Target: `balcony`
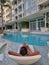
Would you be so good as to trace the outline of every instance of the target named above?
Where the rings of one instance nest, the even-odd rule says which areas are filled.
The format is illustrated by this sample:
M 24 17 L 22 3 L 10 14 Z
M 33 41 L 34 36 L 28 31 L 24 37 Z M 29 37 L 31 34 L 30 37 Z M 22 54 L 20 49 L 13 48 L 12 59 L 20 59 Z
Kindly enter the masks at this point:
M 43 0 L 45 1 L 40 2 L 38 5 L 39 10 L 46 9 L 44 8 L 49 8 L 49 1 L 47 0 Z
M 21 4 L 18 8 L 20 13 L 22 10 L 22 5 Z
M 20 14 L 19 17 L 19 19 L 22 18 L 22 14 Z
M 16 5 L 19 6 L 23 4 L 24 4 L 23 0 L 21 2 Z
M 49 0 L 44 0 L 42 1 L 41 1 L 37 4 L 40 5 L 45 5 L 49 4 Z
M 22 2 L 20 1 L 22 0 L 18 0 L 18 3 Z
M 13 10 L 14 9 L 18 8 L 17 4 L 16 6 L 15 4 L 14 6 Z
M 14 4 L 18 5 L 17 4 L 17 0 L 14 0 Z
M 18 4 L 20 4 L 22 1 L 23 0 L 18 0 Z

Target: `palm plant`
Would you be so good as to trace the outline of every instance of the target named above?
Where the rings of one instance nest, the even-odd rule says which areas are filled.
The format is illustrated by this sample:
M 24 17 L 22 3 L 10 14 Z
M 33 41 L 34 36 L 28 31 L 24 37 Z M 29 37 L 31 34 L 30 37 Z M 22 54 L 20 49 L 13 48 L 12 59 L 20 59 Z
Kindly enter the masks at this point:
M 3 10 L 4 12 L 3 7 L 5 6 L 9 6 L 4 4 L 10 0 L 0 0 L 1 9 L 1 13 L 2 21 L 2 32 L 3 30 Z

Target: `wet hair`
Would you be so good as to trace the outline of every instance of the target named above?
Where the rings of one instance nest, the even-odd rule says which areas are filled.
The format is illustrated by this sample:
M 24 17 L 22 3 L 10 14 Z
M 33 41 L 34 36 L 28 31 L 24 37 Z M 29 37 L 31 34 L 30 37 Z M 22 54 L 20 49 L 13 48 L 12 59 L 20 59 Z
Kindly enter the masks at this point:
M 27 49 L 25 47 L 21 47 L 20 49 L 20 53 L 23 57 L 24 56 L 27 54 Z

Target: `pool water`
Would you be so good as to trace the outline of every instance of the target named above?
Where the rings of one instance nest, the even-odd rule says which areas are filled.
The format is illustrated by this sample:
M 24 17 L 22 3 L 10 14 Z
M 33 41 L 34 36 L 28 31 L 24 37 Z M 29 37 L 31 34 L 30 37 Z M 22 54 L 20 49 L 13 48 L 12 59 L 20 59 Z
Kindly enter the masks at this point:
M 19 33 L 6 33 L 6 34 L 2 36 L 2 38 L 10 41 L 13 42 L 21 44 L 24 43 L 30 44 L 38 46 L 46 46 L 47 45 L 47 41 L 49 41 L 49 35 L 43 35 L 41 34 L 37 35 L 36 33 L 36 35 L 28 33 L 21 33 L 17 32 Z

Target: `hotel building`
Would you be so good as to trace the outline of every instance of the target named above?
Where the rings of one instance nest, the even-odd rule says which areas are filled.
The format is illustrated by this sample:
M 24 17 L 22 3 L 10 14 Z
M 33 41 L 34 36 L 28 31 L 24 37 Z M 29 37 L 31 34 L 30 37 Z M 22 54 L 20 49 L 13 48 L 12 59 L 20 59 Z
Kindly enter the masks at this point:
M 47 30 L 48 29 L 49 31 L 49 0 L 13 0 L 14 6 L 13 4 L 14 8 L 13 11 L 14 9 L 14 17 L 13 15 L 14 19 L 12 18 L 14 21 L 12 21 L 9 23 L 6 24 L 11 24 L 12 28 L 16 28 L 16 25 L 18 29 L 21 30 L 22 28 L 21 22 L 27 22 L 28 23 L 28 27 L 30 31 L 33 31 L 38 30 L 36 31 L 44 29 Z M 24 25 L 25 25 L 25 24 L 24 23 Z M 13 25 L 14 25 L 14 26 L 13 27 Z

